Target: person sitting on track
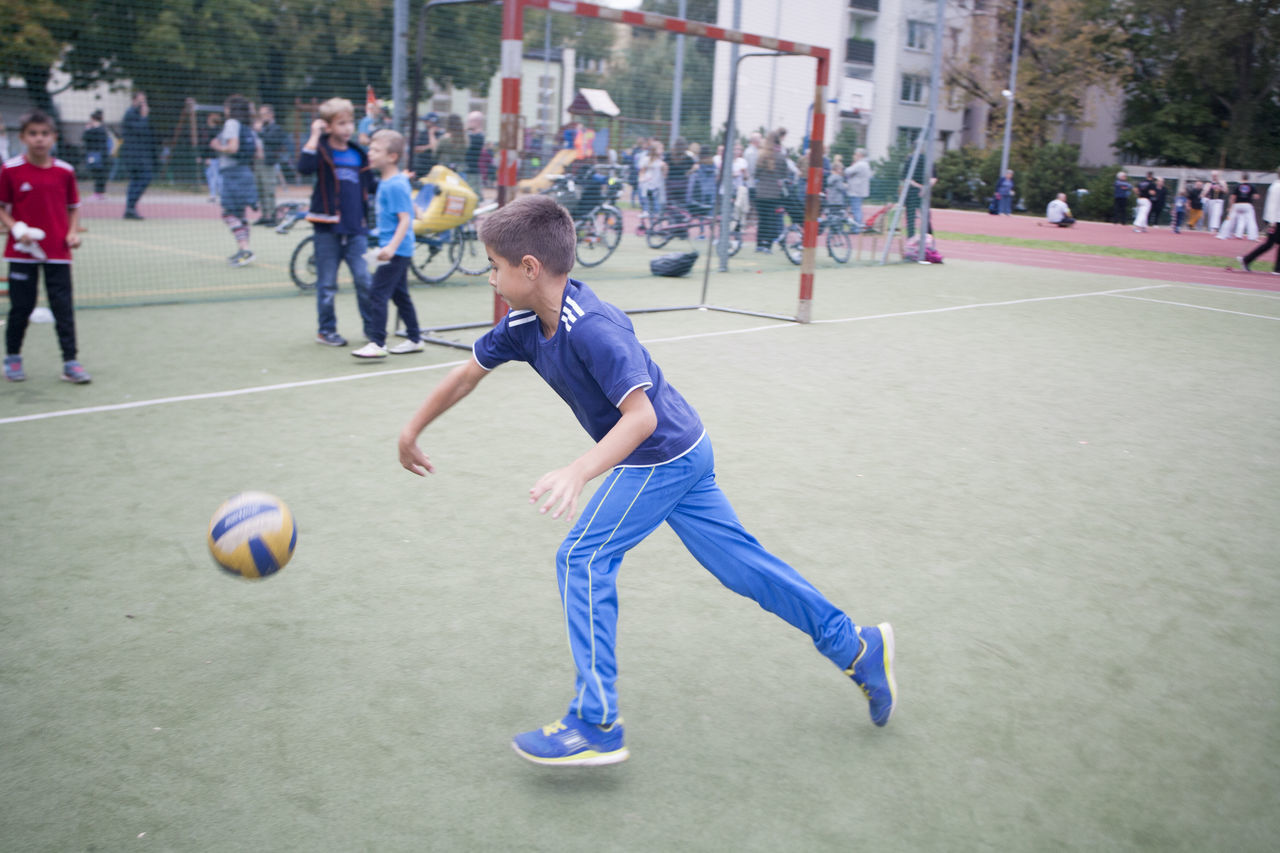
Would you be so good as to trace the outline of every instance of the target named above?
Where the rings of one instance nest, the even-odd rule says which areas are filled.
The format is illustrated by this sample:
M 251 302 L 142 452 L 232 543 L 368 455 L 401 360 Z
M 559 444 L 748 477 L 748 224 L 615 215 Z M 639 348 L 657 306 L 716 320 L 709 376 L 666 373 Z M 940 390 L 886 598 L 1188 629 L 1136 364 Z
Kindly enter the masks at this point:
M 1073 226 L 1076 221 L 1067 203 L 1067 197 L 1065 193 L 1060 193 L 1047 205 L 1046 218 L 1049 223 L 1064 228 Z

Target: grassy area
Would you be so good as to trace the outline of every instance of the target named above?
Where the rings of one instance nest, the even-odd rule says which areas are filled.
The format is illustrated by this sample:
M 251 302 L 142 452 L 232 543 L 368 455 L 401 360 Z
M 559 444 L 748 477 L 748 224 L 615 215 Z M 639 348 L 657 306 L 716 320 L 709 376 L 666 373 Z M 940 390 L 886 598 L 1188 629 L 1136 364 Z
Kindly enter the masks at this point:
M 1227 261 L 1222 257 L 1194 255 L 1118 247 L 1065 243 L 1049 240 L 1030 239 L 968 233 L 939 231 L 936 236 L 941 239 L 983 243 L 1095 255 L 1100 255 L 1213 267 L 1222 267 Z

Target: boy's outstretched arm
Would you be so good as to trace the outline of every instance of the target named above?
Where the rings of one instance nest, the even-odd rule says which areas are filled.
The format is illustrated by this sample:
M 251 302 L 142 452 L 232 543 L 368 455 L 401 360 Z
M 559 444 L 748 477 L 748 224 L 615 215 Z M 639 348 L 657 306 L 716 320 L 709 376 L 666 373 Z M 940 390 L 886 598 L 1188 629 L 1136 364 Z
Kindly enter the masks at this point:
M 614 467 L 633 452 L 657 427 L 657 416 L 644 388 L 635 388 L 617 406 L 623 415 L 604 437 L 587 452 L 566 467 L 549 472 L 539 479 L 530 490 L 530 503 L 536 503 L 544 494 L 548 497 L 539 510 L 544 514 L 551 510 L 553 519 L 567 514 L 566 521 L 573 521 L 578 499 L 587 482 Z
M 433 421 L 472 391 L 487 372 L 473 358 L 452 370 L 431 392 L 403 429 L 398 442 L 400 462 L 405 469 L 420 476 L 434 471 L 429 458 L 417 445 L 418 436 Z

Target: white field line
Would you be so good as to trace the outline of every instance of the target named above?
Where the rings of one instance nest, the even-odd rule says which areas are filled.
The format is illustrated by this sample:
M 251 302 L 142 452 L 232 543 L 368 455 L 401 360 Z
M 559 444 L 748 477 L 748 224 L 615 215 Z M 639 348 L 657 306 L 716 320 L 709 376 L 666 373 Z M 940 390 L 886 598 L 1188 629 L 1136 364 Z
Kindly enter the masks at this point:
M 1169 285 L 1175 287 L 1189 289 L 1195 292 L 1223 292 L 1274 300 L 1280 300 L 1280 293 L 1268 291 L 1263 291 L 1243 286 L 1236 287 L 1224 285 L 1218 285 L 1183 283 Z
M 283 383 L 222 391 L 177 396 L 0 418 L 0 425 L 14 424 L 66 416 L 95 414 L 178 403 L 217 399 L 403 374 L 453 368 L 465 360 L 460 360 L 438 364 Z M 981 308 L 997 307 L 1086 297 L 1122 295 L 1129 292 L 1163 288 L 1171 285 L 1159 284 L 1132 288 L 982 303 L 836 319 L 815 321 L 814 325 L 856 322 L 933 314 Z M 746 334 L 795 327 L 796 323 L 773 323 L 745 329 L 706 332 L 644 340 L 644 344 L 650 344 L 709 338 L 737 334 Z M 1146 300 L 1160 303 L 1164 300 Z
M 1159 304 L 1183 307 L 1206 311 L 1229 314 L 1254 318 L 1266 319 L 1274 321 L 1280 321 L 1280 316 L 1257 314 L 1175 301 L 1149 298 L 1128 295 L 1121 293 L 1105 294 L 1119 299 L 1120 298 Z
M 382 376 L 451 368 L 464 361 L 455 361 L 438 364 L 407 368 L 385 370 L 374 373 L 353 374 L 341 376 L 291 382 L 214 392 L 159 398 L 122 403 L 55 411 L 0 419 L 0 425 L 32 421 L 64 416 L 102 413 L 169 404 L 231 397 L 365 379 Z
M 937 308 L 838 319 L 814 321 L 814 325 L 856 322 L 871 320 L 941 313 L 981 308 L 998 307 L 1070 299 L 1111 295 L 1130 292 L 1164 288 L 1171 285 L 1157 284 L 1130 288 L 1029 298 L 986 303 L 978 303 Z

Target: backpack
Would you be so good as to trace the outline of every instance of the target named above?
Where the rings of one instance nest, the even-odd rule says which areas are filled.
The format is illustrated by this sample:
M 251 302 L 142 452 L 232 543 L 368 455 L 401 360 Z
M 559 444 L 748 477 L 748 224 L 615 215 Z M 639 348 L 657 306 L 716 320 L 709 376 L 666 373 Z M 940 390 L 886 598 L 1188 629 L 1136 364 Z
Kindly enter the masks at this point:
M 252 127 L 245 123 L 241 123 L 239 129 L 239 144 L 238 149 L 234 156 L 234 164 L 239 165 L 245 165 L 252 166 L 257 154 L 257 136 Z
M 687 275 L 700 255 L 696 250 L 688 252 L 675 252 L 662 255 L 650 262 L 650 268 L 653 275 L 668 277 L 681 277 Z
M 937 250 L 933 236 L 929 235 L 926 241 L 923 261 L 934 264 L 939 264 L 943 262 L 943 258 Z M 920 244 L 918 237 L 913 237 L 905 243 L 902 256 L 903 261 L 912 262 L 920 260 L 918 253 Z

